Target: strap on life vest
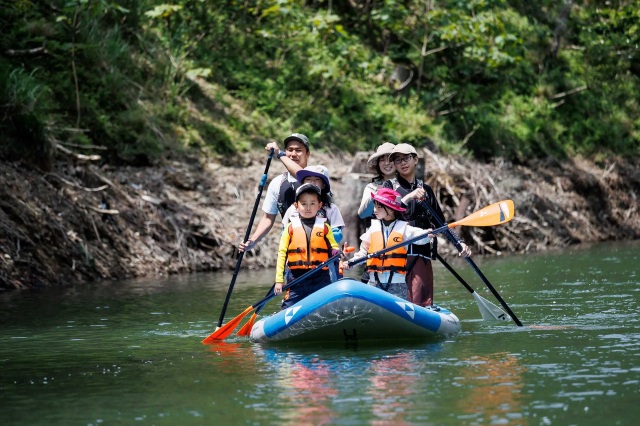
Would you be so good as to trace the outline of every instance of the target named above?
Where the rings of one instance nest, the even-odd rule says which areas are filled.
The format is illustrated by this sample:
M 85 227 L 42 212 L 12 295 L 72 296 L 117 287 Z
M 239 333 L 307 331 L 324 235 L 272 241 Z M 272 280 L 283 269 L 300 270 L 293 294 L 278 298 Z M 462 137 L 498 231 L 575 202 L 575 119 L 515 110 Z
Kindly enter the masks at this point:
M 372 272 L 386 272 L 406 274 L 406 262 L 407 250 L 403 245 L 392 251 L 379 256 L 374 257 L 367 260 L 367 271 Z M 378 220 L 373 220 L 370 228 L 371 242 L 368 252 L 371 254 L 381 250 L 389 246 L 389 240 L 394 244 L 402 242 L 404 238 L 404 232 L 407 222 L 398 220 L 393 225 L 389 232 L 388 238 L 384 238 L 382 223 Z
M 331 248 L 326 237 L 327 231 L 326 219 L 318 217 L 315 218 L 314 226 L 309 239 L 300 218 L 298 217 L 291 217 L 291 223 L 290 232 L 291 238 L 289 247 L 287 251 L 288 256 L 287 263 L 290 269 L 309 269 L 318 265 L 328 260 L 331 252 Z
M 283 218 L 286 212 L 290 206 L 294 204 L 295 200 L 295 193 L 300 184 L 299 182 L 290 182 L 288 179 L 289 173 L 285 171 L 282 175 L 282 181 L 279 190 L 277 202 L 277 208 Z

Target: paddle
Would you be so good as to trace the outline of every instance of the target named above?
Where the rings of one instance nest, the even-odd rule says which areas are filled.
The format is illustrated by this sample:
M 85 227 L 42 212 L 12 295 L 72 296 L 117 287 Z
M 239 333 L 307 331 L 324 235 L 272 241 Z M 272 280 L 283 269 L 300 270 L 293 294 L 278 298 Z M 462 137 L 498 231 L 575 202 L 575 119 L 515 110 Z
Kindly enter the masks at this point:
M 274 150 L 273 147 L 270 151 L 265 167 L 264 171 L 259 184 L 258 191 L 243 242 L 249 239 L 251 231 L 258 207 L 262 192 L 266 182 L 268 170 L 273 156 Z M 217 325 L 217 329 L 221 327 L 226 311 L 240 268 L 243 258 L 245 252 L 244 251 L 239 254 L 235 268 L 221 312 Z
M 496 220 L 493 216 L 497 215 L 501 218 L 506 215 L 504 222 L 498 222 L 503 223 L 512 219 L 514 214 L 514 206 L 512 200 L 507 200 L 495 203 L 468 216 L 460 221 L 438 228 L 436 232 L 442 229 L 446 230 L 455 227 L 451 225 L 467 220 L 466 224 L 472 222 L 478 224 L 470 224 L 465 226 L 490 226 L 491 222 Z M 470 257 L 466 257 L 465 259 L 478 275 L 518 326 L 523 326 L 520 321 L 500 295 Z M 426 206 L 430 212 L 433 219 L 438 225 L 442 225 L 442 222 L 428 202 L 424 201 L 421 203 Z M 446 234 L 448 240 L 453 243 L 458 251 L 463 250 L 460 244 L 449 231 Z M 477 293 L 473 292 L 475 298 L 478 303 L 483 319 L 486 313 L 482 308 L 486 308 L 491 312 L 491 308 L 487 304 L 480 305 Z M 481 224 L 484 218 L 487 221 L 488 225 Z M 488 209 L 488 213 L 482 213 Z
M 242 336 L 246 336 L 250 335 L 251 330 L 256 320 L 258 315 L 263 308 L 266 304 L 266 302 L 260 306 L 256 309 L 251 317 L 244 326 L 240 328 L 236 335 Z M 343 253 L 349 253 L 355 251 L 355 248 L 350 246 L 344 246 Z M 264 297 L 269 295 L 273 290 L 275 283 L 274 284 Z
M 251 317 L 247 322 L 237 333 L 237 335 L 242 336 L 248 336 L 250 333 L 259 313 L 264 307 L 267 303 L 264 303 L 255 310 Z M 275 286 L 275 282 L 265 296 L 266 297 L 272 292 Z
M 217 340 L 223 340 L 231 334 L 235 328 L 245 316 L 255 309 L 266 303 L 271 299 L 276 296 L 271 290 L 269 294 L 259 301 L 245 309 L 246 310 L 223 326 L 219 327 L 210 335 L 201 342 L 204 344 L 210 344 Z M 312 275 L 333 262 L 337 261 L 343 253 L 339 253 L 297 278 L 288 283 L 282 288 L 283 292 Z
M 351 266 L 356 265 L 374 257 L 378 257 L 385 253 L 395 250 L 400 247 L 407 245 L 422 239 L 429 235 L 443 232 L 458 226 L 493 226 L 508 222 L 513 218 L 514 212 L 514 206 L 512 200 L 507 200 L 492 204 L 458 221 L 443 226 L 434 230 L 421 234 L 397 244 L 367 255 L 363 257 L 347 262 Z
M 474 290 L 443 258 L 439 254 L 435 254 L 437 258 L 445 267 L 473 296 L 476 301 L 483 320 L 494 320 L 507 321 L 509 318 L 507 314 L 494 304 L 485 299 L 477 293 Z

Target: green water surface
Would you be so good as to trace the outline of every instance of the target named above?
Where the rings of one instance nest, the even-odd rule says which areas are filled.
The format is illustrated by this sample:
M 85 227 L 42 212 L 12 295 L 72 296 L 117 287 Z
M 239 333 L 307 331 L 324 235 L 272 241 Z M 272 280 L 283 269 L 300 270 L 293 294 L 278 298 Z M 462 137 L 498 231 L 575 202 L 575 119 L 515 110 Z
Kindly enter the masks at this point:
M 440 265 L 436 264 L 436 302 L 460 316 L 463 333 L 447 340 L 427 343 L 283 346 L 260 346 L 234 334 L 224 343 L 206 346 L 199 342 L 213 331 L 232 275 L 209 274 L 86 285 L 78 287 L 0 294 L 0 417 L 2 425 L 126 425 L 319 424 L 352 425 L 367 424 L 498 425 L 636 425 L 640 414 L 640 288 L 638 243 L 613 243 L 537 255 L 475 259 L 477 263 L 525 326 L 482 321 L 474 298 Z M 273 281 L 273 271 L 241 272 L 226 315 L 229 320 L 263 297 Z M 485 299 L 498 303 L 466 263 L 453 258 L 452 264 Z M 273 301 L 264 312 L 274 312 L 278 307 Z

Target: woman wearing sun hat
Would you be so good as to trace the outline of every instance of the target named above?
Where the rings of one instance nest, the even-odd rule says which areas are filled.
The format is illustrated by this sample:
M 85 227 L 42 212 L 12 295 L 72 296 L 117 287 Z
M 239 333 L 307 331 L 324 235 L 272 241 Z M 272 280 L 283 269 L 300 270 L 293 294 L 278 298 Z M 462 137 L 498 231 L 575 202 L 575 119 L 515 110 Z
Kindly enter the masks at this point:
M 414 244 L 422 245 L 426 244 L 431 240 L 423 229 L 411 226 L 403 219 L 403 213 L 406 209 L 402 205 L 400 193 L 388 188 L 380 188 L 370 196 L 372 200 L 375 217 L 371 222 L 370 228 L 360 237 L 362 242 L 359 251 L 352 259 L 359 259 L 388 247 L 398 244 L 403 241 L 425 234 L 425 238 L 418 240 Z M 402 298 L 408 301 L 408 291 L 405 277 L 407 270 L 407 251 L 405 246 L 386 253 L 383 257 L 373 257 L 367 260 L 366 271 L 369 275 L 369 284 Z M 344 261 L 340 265 L 345 269 L 349 268 L 348 262 Z
M 376 152 L 371 155 L 367 162 L 367 171 L 374 174 L 374 178 L 364 189 L 361 203 L 358 212 L 358 216 L 365 221 L 364 228 L 368 229 L 370 222 L 374 217 L 373 210 L 373 202 L 371 196 L 385 181 L 395 177 L 396 169 L 394 164 L 390 157 L 393 152 L 395 144 L 386 142 L 377 147 Z

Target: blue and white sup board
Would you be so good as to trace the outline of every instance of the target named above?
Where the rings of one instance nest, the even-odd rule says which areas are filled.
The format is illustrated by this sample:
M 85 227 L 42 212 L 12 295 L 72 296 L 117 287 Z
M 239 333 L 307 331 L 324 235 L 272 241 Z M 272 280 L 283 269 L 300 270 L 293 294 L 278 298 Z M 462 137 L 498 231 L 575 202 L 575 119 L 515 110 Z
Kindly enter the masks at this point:
M 425 340 L 450 337 L 460 332 L 460 321 L 453 313 L 440 307 L 424 308 L 397 297 L 385 291 L 352 279 L 342 279 L 316 292 L 290 307 L 256 322 L 251 331 L 250 337 L 253 342 L 292 342 L 390 340 L 419 339 Z

